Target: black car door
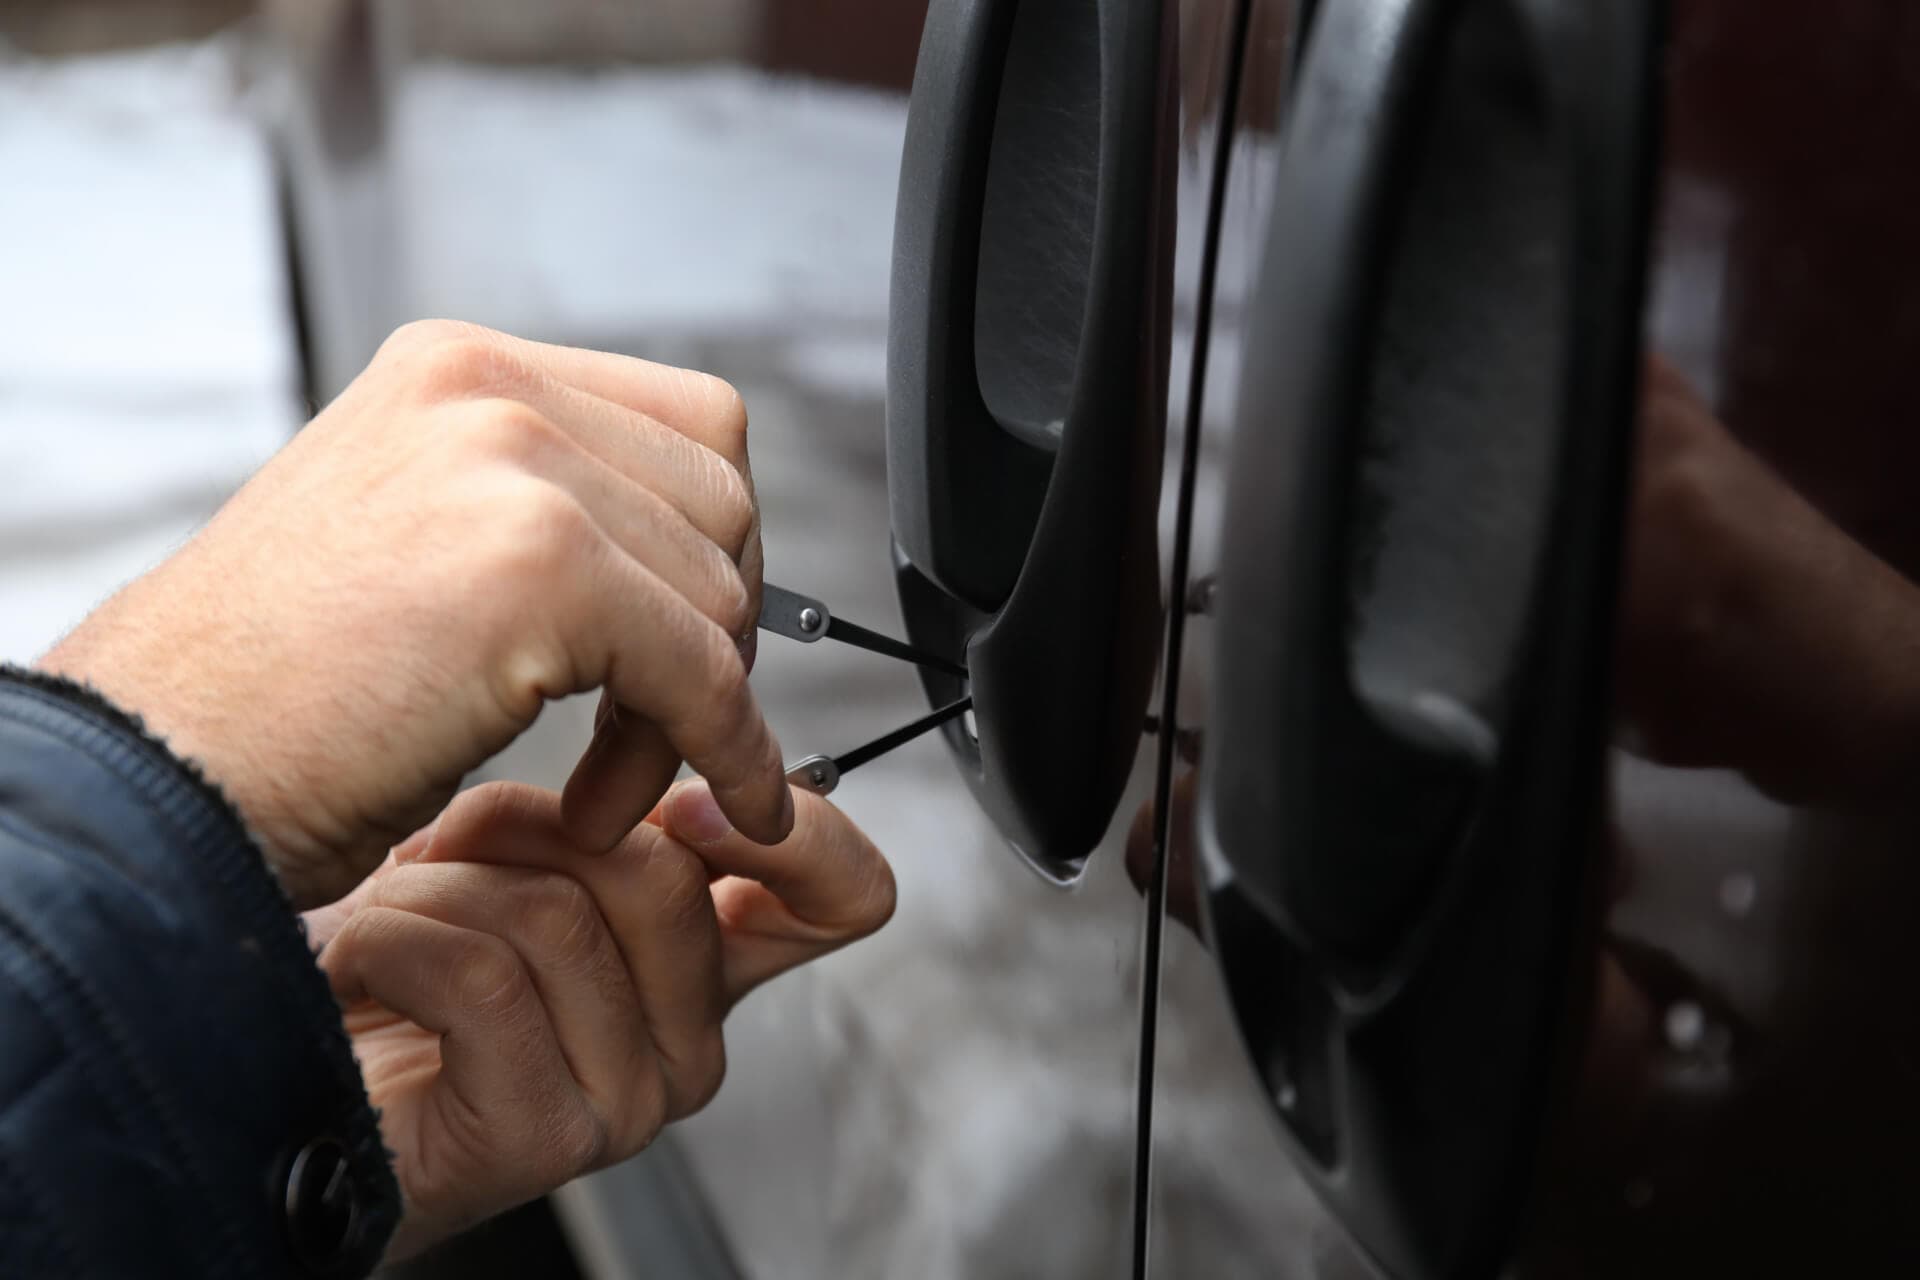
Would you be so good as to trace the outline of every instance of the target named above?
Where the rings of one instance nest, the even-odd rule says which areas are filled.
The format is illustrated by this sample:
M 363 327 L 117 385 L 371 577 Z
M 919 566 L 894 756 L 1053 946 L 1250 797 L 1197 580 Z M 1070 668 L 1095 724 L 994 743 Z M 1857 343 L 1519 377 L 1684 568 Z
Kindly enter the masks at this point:
M 1920 33 L 1910 6 L 1861 0 L 1831 6 L 1326 0 L 1296 49 L 1249 41 L 1246 62 L 1297 68 L 1280 123 L 1243 98 L 1220 254 L 1260 245 L 1243 302 L 1221 273 L 1188 506 L 1192 541 L 1177 692 L 1182 766 L 1171 787 L 1149 1226 L 1159 1274 L 1409 1277 L 1908 1274 L 1913 1270 L 1914 1008 L 1915 638 L 1920 636 L 1913 416 L 1920 263 L 1910 236 Z
M 1180 744 L 1165 828 L 1167 916 L 1154 1102 L 1151 1240 L 1159 1274 L 1339 1275 L 1365 1258 L 1395 1277 L 1494 1275 L 1511 1258 L 1533 1187 L 1591 924 L 1611 630 L 1634 413 L 1662 31 L 1656 4 L 1545 0 L 1335 0 L 1310 9 L 1254 4 L 1241 83 L 1284 86 L 1264 100 L 1243 88 L 1224 218 L 1213 336 L 1183 509 L 1191 540 L 1174 701 Z

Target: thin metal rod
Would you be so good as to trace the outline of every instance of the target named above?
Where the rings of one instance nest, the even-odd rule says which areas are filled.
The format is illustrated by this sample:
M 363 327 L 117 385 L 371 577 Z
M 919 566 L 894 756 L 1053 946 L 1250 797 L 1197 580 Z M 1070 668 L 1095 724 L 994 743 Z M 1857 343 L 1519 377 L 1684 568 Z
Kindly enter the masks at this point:
M 843 774 L 888 752 L 958 717 L 971 708 L 971 696 L 965 696 L 930 713 L 919 719 L 835 758 L 835 766 Z
M 896 658 L 963 679 L 968 675 L 964 666 L 849 622 L 839 617 L 832 617 L 829 622 L 825 633 L 829 638 L 876 653 Z

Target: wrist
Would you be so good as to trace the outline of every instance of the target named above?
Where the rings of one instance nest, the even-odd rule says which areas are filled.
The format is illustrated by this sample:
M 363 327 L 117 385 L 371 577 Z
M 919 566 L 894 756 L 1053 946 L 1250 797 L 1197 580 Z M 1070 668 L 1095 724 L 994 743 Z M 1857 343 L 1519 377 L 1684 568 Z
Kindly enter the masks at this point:
M 275 806 L 260 787 L 253 785 L 246 768 L 216 748 L 186 699 L 169 695 L 168 690 L 181 687 L 162 658 L 123 653 L 124 645 L 104 646 L 97 641 L 98 620 L 91 618 L 33 664 L 32 674 L 88 698 L 126 721 L 220 799 L 239 818 L 266 866 L 299 910 L 327 900 L 314 883 L 312 871 L 319 859 L 301 849 L 303 841 L 273 817 Z

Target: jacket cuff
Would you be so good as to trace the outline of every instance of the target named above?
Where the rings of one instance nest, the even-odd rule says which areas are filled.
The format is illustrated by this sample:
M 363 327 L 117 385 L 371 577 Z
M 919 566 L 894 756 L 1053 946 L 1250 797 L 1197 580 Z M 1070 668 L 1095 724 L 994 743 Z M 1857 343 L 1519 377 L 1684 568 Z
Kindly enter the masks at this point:
M 334 1000 L 313 958 L 302 925 L 233 807 L 210 781 L 97 693 L 59 678 L 0 666 L 0 1011 L 10 1052 L 0 1055 L 0 1167 L 30 1170 L 44 1204 L 56 1207 L 46 1247 L 72 1258 L 85 1274 L 361 1275 L 376 1263 L 400 1216 L 399 1190 Z M 57 1230 L 74 1205 L 111 1230 Z

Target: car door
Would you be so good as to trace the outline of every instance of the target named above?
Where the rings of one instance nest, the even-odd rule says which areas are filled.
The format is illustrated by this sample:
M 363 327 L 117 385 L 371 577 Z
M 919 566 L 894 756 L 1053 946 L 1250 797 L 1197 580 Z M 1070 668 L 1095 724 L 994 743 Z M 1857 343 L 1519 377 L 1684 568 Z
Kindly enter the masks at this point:
M 1908 1274 L 1920 1249 L 1904 1215 L 1913 1193 L 1913 935 L 1915 526 L 1912 362 L 1920 262 L 1909 246 L 1918 27 L 1909 8 L 1864 0 L 1834 6 L 1328 0 L 1296 40 L 1248 41 L 1243 86 L 1264 66 L 1295 68 L 1279 117 L 1242 93 L 1221 221 L 1220 271 L 1186 507 L 1191 539 L 1176 687 L 1180 747 L 1163 830 L 1166 913 L 1153 1087 L 1149 1238 L 1155 1274 L 1405 1277 Z M 1247 245 L 1248 289 L 1234 300 L 1235 243 Z

